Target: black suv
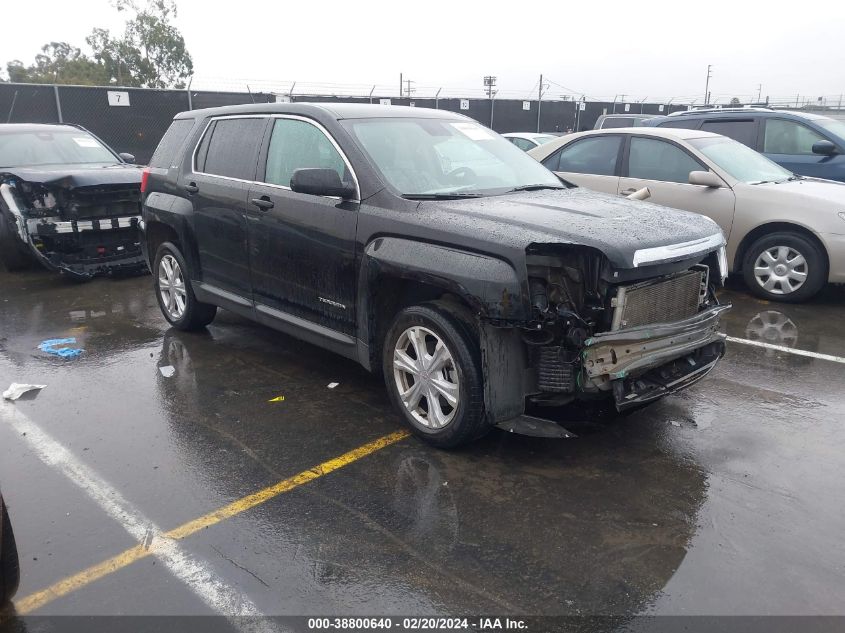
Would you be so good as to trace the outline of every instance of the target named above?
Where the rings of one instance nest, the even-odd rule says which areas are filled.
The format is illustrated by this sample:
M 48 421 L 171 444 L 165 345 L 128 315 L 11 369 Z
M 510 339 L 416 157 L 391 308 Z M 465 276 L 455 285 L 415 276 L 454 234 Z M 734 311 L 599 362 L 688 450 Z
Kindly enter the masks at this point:
M 599 397 L 614 399 L 619 409 L 636 406 L 692 384 L 708 373 L 724 352 L 724 336 L 717 331 L 721 307 L 712 290 L 726 275 L 722 232 L 706 217 L 570 187 L 499 135 L 460 114 L 417 108 L 361 105 L 265 104 L 186 112 L 176 116 L 143 175 L 143 241 L 163 315 L 174 327 L 187 330 L 205 327 L 222 307 L 354 359 L 369 370 L 383 371 L 390 398 L 414 432 L 437 446 L 452 447 L 478 437 L 496 424 L 517 430 L 542 424 L 524 415 L 527 404 L 552 406 Z

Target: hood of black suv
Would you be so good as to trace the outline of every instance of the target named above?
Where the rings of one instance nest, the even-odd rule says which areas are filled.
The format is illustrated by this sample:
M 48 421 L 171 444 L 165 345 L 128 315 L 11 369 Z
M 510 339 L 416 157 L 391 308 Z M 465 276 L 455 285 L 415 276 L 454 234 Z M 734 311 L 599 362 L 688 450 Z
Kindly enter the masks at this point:
M 637 267 L 636 252 L 691 242 L 721 234 L 721 229 L 714 221 L 701 215 L 578 188 L 557 190 L 546 190 L 458 200 L 422 202 L 419 209 L 434 224 L 446 223 L 453 231 L 458 231 L 479 240 L 492 241 L 523 250 L 532 244 L 577 244 L 599 249 L 617 269 Z
M 64 164 L 24 167 L 0 167 L 0 176 L 12 176 L 29 183 L 68 189 L 91 186 L 118 184 L 141 184 L 142 170 L 140 166 L 126 163 L 116 163 L 109 165 L 72 165 Z

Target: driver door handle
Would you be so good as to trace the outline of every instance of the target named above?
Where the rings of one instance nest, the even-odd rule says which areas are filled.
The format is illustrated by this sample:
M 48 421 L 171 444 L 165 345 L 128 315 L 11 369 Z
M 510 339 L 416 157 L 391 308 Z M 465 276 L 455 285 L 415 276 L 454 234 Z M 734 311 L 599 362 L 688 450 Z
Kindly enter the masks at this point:
M 263 196 L 259 198 L 252 198 L 250 202 L 264 212 L 274 207 L 274 203 L 270 200 L 269 196 Z

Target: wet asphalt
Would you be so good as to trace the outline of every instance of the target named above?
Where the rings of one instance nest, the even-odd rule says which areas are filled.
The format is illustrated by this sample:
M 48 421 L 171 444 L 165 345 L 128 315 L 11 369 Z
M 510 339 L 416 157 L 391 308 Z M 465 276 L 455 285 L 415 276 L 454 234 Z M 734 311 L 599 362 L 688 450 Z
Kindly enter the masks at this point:
M 467 449 L 445 453 L 409 437 L 183 540 L 181 545 L 268 614 L 779 615 L 845 615 L 845 364 L 731 343 L 727 356 L 706 381 L 628 417 L 590 416 L 570 410 L 559 413 L 578 438 L 554 441 L 495 432 Z M 45 272 L 0 273 L 0 391 L 13 381 L 47 384 L 42 392 L 2 406 L 16 408 L 115 488 L 143 515 L 167 530 L 401 428 L 379 380 L 349 361 L 222 311 L 204 334 L 184 334 L 169 328 L 159 312 L 148 277 L 75 283 Z M 42 461 L 0 415 L 0 480 L 16 531 L 23 571 L 19 599 L 138 544 L 70 479 Z M 722 293 L 735 306 L 724 321 L 728 335 L 845 358 L 845 291 L 831 287 L 810 304 L 795 306 L 758 301 L 736 286 Z M 206 602 L 149 556 L 41 607 L 37 615 L 213 614 Z M 74 336 L 85 353 L 67 361 L 37 350 L 40 341 Z M 174 367 L 169 378 L 159 368 Z

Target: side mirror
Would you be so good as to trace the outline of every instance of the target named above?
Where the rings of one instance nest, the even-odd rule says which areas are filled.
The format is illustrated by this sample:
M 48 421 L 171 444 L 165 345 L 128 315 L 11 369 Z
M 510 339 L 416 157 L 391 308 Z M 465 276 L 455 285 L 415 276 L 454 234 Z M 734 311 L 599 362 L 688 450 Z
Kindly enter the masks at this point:
M 135 162 L 135 157 L 133 154 L 127 153 L 123 152 L 125 153 L 120 153 L 119 156 L 125 163 L 134 164 Z
M 825 155 L 829 156 L 837 153 L 837 149 L 834 143 L 828 140 L 821 140 L 813 144 L 812 148 L 812 152 L 815 154 Z
M 723 182 L 715 173 L 707 171 L 690 171 L 688 182 L 690 184 L 714 188 L 719 188 L 724 186 Z
M 291 190 L 299 193 L 322 196 L 337 197 L 344 199 L 349 199 L 355 196 L 355 186 L 350 183 L 343 183 L 335 170 L 324 168 L 302 168 L 294 171 L 290 183 Z

